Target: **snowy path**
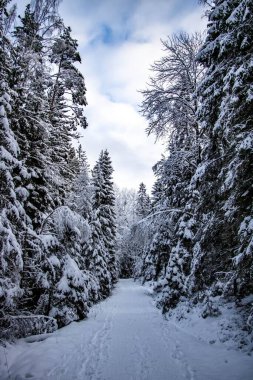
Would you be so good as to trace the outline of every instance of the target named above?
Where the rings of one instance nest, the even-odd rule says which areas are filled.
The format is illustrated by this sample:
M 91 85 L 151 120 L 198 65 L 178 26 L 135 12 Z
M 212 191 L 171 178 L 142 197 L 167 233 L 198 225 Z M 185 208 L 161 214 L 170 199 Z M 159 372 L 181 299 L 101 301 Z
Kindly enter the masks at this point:
M 78 323 L 74 323 L 52 334 L 43 341 L 30 343 L 21 340 L 4 353 L 2 347 L 0 353 L 0 379 L 13 380 L 30 379 L 43 380 L 47 379 L 56 380 L 220 380 L 253 380 L 253 358 L 241 353 L 201 342 L 189 334 L 181 331 L 174 325 L 163 319 L 160 311 L 155 308 L 147 289 L 130 280 L 121 280 L 114 291 L 112 297 L 92 308 L 88 319 Z M 8 374 L 6 362 L 8 362 Z

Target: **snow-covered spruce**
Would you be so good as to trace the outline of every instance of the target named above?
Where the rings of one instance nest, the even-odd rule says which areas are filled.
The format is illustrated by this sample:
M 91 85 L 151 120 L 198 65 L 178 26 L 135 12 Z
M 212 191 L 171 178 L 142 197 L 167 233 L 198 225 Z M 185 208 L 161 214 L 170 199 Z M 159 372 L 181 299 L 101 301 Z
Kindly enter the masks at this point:
M 0 201 L 0 249 L 1 253 L 0 270 L 0 328 L 1 338 L 11 338 L 52 331 L 73 321 L 85 318 L 91 305 L 109 294 L 117 276 L 115 253 L 115 226 L 113 184 L 111 179 L 112 167 L 108 152 L 104 151 L 101 166 L 104 200 L 98 211 L 93 201 L 96 189 L 92 185 L 86 158 L 80 147 L 76 151 L 72 144 L 73 137 L 77 137 L 77 127 L 86 128 L 87 124 L 84 112 L 86 90 L 84 79 L 74 63 L 81 62 L 77 41 L 71 37 L 71 29 L 65 26 L 58 13 L 58 0 L 36 0 L 28 4 L 18 24 L 14 24 L 16 7 L 11 7 L 10 0 L 3 0 L 0 5 L 0 56 L 1 60 L 0 101 L 1 146 L 0 151 L 1 196 Z M 103 248 L 101 259 L 104 263 L 108 283 L 101 282 L 97 251 L 97 242 L 102 242 Z
M 149 87 L 143 93 L 142 112 L 149 122 L 148 133 L 167 138 L 169 153 L 154 168 L 157 179 L 153 192 L 152 204 L 153 208 L 149 219 L 143 221 L 142 230 L 150 229 L 150 219 L 154 218 L 149 241 L 141 251 L 136 261 L 139 262 L 136 274 L 144 280 L 153 280 L 158 297 L 158 304 L 165 313 L 182 301 L 191 300 L 194 304 L 201 303 L 203 308 L 203 317 L 216 314 L 216 307 L 210 301 L 210 297 L 217 297 L 216 302 L 234 302 L 243 321 L 241 328 L 252 335 L 252 304 L 245 301 L 253 293 L 252 268 L 252 183 L 253 179 L 252 134 L 252 73 L 253 47 L 252 40 L 253 5 L 251 0 L 221 0 L 214 2 L 210 11 L 207 37 L 202 47 L 195 38 L 184 35 L 175 36 L 164 43 L 166 55 L 152 66 L 153 74 Z

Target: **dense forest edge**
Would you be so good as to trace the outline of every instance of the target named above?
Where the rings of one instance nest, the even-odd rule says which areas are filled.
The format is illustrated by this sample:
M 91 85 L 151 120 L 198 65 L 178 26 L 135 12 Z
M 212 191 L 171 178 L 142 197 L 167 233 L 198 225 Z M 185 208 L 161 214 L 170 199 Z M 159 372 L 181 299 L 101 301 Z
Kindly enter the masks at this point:
M 245 334 L 238 337 L 240 348 L 244 345 L 253 347 L 253 202 L 253 84 L 253 0 L 217 0 L 207 6 L 208 26 L 206 35 L 178 33 L 162 41 L 163 57 L 152 65 L 150 81 L 142 92 L 143 98 L 140 111 L 148 122 L 147 133 L 165 141 L 167 148 L 166 154 L 152 167 L 157 178 L 150 197 L 142 182 L 138 192 L 116 189 L 112 180 L 113 167 L 108 150 L 102 151 L 91 172 L 83 147 L 74 148 L 73 140 L 78 138 L 78 131 L 87 127 L 84 108 L 87 104 L 84 78 L 77 66 L 81 62 L 77 42 L 58 14 L 59 0 L 34 0 L 26 8 L 25 13 L 15 25 L 16 7 L 8 0 L 3 0 L 0 5 L 0 82 L 1 163 L 0 168 L 0 248 L 1 252 L 0 275 L 0 333 L 3 340 L 53 331 L 73 321 L 84 319 L 93 304 L 109 296 L 118 278 L 133 277 L 152 286 L 158 307 L 168 316 L 184 304 L 188 310 L 200 305 L 202 318 L 218 316 L 222 311 L 222 305 L 227 304 L 234 308 L 239 317 L 236 328 Z
M 13 28 L 16 10 L 15 6 L 8 8 L 10 1 L 1 2 L 1 98 L 1 217 L 0 222 L 1 246 L 1 318 L 1 337 L 7 339 L 45 332 L 50 332 L 73 321 L 85 318 L 91 305 L 109 295 L 117 277 L 115 254 L 115 236 L 114 193 L 112 178 L 113 170 L 108 150 L 102 151 L 92 172 L 92 179 L 86 156 L 81 147 L 75 149 L 71 141 L 78 138 L 78 128 L 86 129 L 87 123 L 84 112 L 86 88 L 83 77 L 76 65 L 81 62 L 76 40 L 71 37 L 71 29 L 65 26 L 58 14 L 58 0 L 32 1 L 27 7 L 17 26 Z

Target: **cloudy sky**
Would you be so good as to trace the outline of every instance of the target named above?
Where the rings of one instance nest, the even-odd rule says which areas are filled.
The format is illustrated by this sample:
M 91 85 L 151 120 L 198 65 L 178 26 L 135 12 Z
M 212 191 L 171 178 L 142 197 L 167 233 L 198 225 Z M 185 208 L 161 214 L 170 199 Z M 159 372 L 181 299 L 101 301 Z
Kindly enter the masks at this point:
M 183 30 L 189 33 L 205 29 L 206 19 L 202 17 L 203 10 L 199 5 L 197 0 L 62 0 L 60 7 L 60 13 L 65 21 L 72 29 L 74 37 L 78 39 L 82 62 L 81 69 L 86 81 L 88 105 L 85 109 L 89 126 L 87 130 L 83 131 L 80 141 L 86 151 L 92 166 L 102 149 L 108 149 L 113 162 L 115 182 L 121 187 L 136 188 L 142 180 L 150 190 L 154 181 L 152 167 L 160 158 L 165 148 L 160 141 L 154 145 L 154 137 L 146 137 L 145 130 L 147 122 L 137 111 L 142 98 L 138 90 L 144 89 L 150 75 L 149 66 L 162 55 L 160 39 L 165 39 L 168 35 Z M 28 2 L 24 0 L 18 0 L 20 6 Z

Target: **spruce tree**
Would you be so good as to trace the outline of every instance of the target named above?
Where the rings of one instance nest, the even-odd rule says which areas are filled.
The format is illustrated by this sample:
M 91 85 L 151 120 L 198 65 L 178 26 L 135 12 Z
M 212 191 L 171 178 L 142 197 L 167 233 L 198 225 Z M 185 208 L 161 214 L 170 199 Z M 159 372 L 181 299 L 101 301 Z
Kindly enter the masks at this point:
M 49 140 L 49 121 L 47 116 L 48 104 L 46 94 L 47 86 L 49 78 L 45 56 L 45 48 L 43 39 L 40 34 L 40 25 L 35 19 L 34 13 L 29 4 L 26 8 L 24 16 L 21 20 L 21 25 L 16 27 L 14 31 L 15 43 L 15 59 L 12 77 L 12 87 L 17 93 L 13 110 L 12 126 L 17 135 L 21 151 L 20 155 L 27 168 L 27 175 L 25 179 L 22 179 L 22 185 L 27 189 L 27 196 L 25 202 L 25 209 L 31 220 L 34 228 L 38 231 L 47 212 L 52 210 L 55 206 L 54 200 L 50 191 L 51 185 L 51 181 L 49 169 L 51 163 L 48 150 Z
M 89 251 L 89 268 L 96 276 L 100 285 L 100 296 L 103 298 L 109 295 L 112 286 L 111 279 L 111 275 L 109 269 L 109 253 L 105 246 L 104 235 L 105 221 L 107 224 L 107 220 L 103 220 L 103 201 L 106 196 L 104 191 L 105 189 L 103 172 L 101 167 L 103 152 L 102 152 L 92 172 L 92 181 L 93 189 L 92 206 L 93 208 L 91 224 L 92 232 Z
M 82 149 L 81 144 L 77 151 L 77 156 L 79 169 L 79 173 L 77 175 L 72 188 L 72 191 L 69 198 L 68 203 L 71 209 L 79 213 L 82 217 L 88 221 L 90 221 L 91 217 L 92 209 L 92 189 L 89 166 L 86 154 Z
M 197 171 L 199 180 L 194 182 L 200 193 L 200 202 L 198 208 L 198 217 L 202 219 L 204 225 L 201 229 L 200 250 L 196 250 L 197 269 L 195 269 L 195 288 L 213 284 L 218 281 L 219 272 L 224 272 L 221 280 L 224 284 L 220 291 L 232 295 L 241 296 L 253 292 L 252 271 L 252 185 L 252 151 L 252 130 L 253 122 L 252 118 L 253 100 L 251 85 L 252 79 L 253 34 L 252 30 L 253 14 L 253 5 L 251 0 L 218 0 L 209 15 L 209 22 L 207 39 L 198 56 L 198 60 L 207 68 L 206 74 L 198 89 L 198 93 L 200 104 L 198 111 L 198 119 L 207 138 L 202 157 L 204 158 Z
M 157 215 L 162 214 L 156 228 L 164 234 L 165 230 L 169 236 L 156 236 L 151 240 L 149 253 L 144 258 L 143 272 L 148 276 L 154 276 L 157 268 L 162 284 L 163 293 L 159 301 L 164 311 L 176 305 L 182 296 L 193 297 L 200 292 L 205 292 L 207 288 L 215 295 L 235 296 L 240 298 L 252 292 L 252 241 L 251 237 L 252 233 L 252 102 L 251 86 L 252 34 L 251 29 L 253 10 L 251 1 L 220 0 L 215 2 L 209 15 L 208 34 L 206 40 L 197 57 L 197 61 L 205 72 L 199 84 L 196 76 L 197 90 L 194 95 L 194 86 L 186 86 L 179 91 L 169 105 L 165 100 L 167 94 L 173 94 L 175 87 L 185 82 L 184 69 L 178 72 L 174 71 L 175 78 L 167 92 L 165 72 L 172 73 L 175 66 L 166 66 L 172 56 L 154 65 L 159 75 L 152 81 L 152 90 L 144 92 L 145 99 L 143 111 L 150 121 L 149 132 L 156 131 L 157 136 L 166 132 L 167 128 L 172 128 L 169 137 L 169 155 L 156 166 L 158 177 L 156 184 L 154 208 Z M 155 248 L 158 240 L 167 244 L 165 277 L 163 269 L 159 269 L 159 254 Z M 184 113 L 180 125 L 180 111 Z M 184 99 L 186 107 L 179 103 Z
M 108 266 L 112 279 L 112 283 L 115 283 L 117 279 L 116 250 L 115 248 L 116 240 L 116 223 L 115 206 L 115 202 L 114 185 L 112 179 L 112 175 L 113 171 L 112 164 L 109 154 L 107 150 L 106 150 L 100 155 L 102 173 L 104 181 L 104 196 L 101 205 L 101 219 L 102 229 L 105 247 L 108 252 Z
M 57 192 L 62 203 L 66 197 L 66 194 L 71 188 L 73 180 L 78 172 L 76 164 L 76 156 L 72 146 L 72 138 L 77 136 L 76 132 L 78 127 L 83 128 L 87 128 L 87 122 L 85 117 L 83 108 L 87 104 L 85 96 L 86 90 L 83 77 L 79 70 L 75 66 L 76 63 L 81 63 L 81 59 L 77 49 L 78 47 L 77 41 L 71 37 L 71 29 L 62 25 L 62 32 L 59 37 L 55 38 L 50 54 L 50 62 L 56 66 L 56 73 L 52 76 L 51 85 L 49 93 L 49 119 L 52 127 L 49 145 L 50 145 L 51 159 L 55 164 L 56 169 L 54 173 L 55 179 L 55 192 Z
M 150 199 L 147 193 L 146 187 L 143 182 L 139 185 L 139 189 L 137 193 L 137 200 L 136 211 L 139 218 L 141 219 L 147 216 L 149 213 L 151 209 L 150 206 Z
M 10 87 L 10 75 L 12 68 L 11 51 L 12 47 L 6 33 L 6 26 L 9 20 L 8 6 L 9 0 L 4 0 L 0 6 L 0 58 L 1 62 L 0 71 L 0 140 L 1 144 L 0 149 L 0 191 L 1 195 L 0 202 L 0 250 L 1 254 L 0 271 L 0 297 L 2 309 L 1 312 L 1 318 L 8 316 L 9 312 L 13 313 L 17 313 L 17 304 L 23 292 L 20 286 L 21 274 L 23 267 L 23 259 L 22 242 L 25 235 L 27 218 L 22 203 L 22 189 L 17 187 L 15 183 L 15 177 L 19 175 L 24 168 L 19 158 L 20 149 L 16 137 L 11 128 L 10 121 L 11 121 L 13 97 L 15 96 Z
M 92 302 L 108 295 L 111 288 L 111 275 L 108 269 L 109 254 L 104 246 L 103 235 L 100 228 L 98 236 L 102 248 L 106 280 L 99 289 L 99 266 L 95 265 L 98 256 L 94 255 L 95 250 L 88 250 L 91 239 L 91 228 L 99 226 L 99 219 L 96 212 L 92 215 L 91 198 L 91 188 L 87 162 L 83 153 L 80 149 L 76 153 L 71 140 L 77 135 L 76 131 L 78 127 L 87 127 L 82 108 L 86 105 L 84 79 L 75 66 L 75 62 L 80 62 L 80 57 L 77 51 L 77 43 L 70 35 L 70 28 L 66 28 L 58 16 L 57 10 L 58 0 L 35 0 L 26 7 L 24 15 L 14 29 L 13 38 L 8 39 L 7 32 L 14 18 L 15 8 L 8 10 L 9 0 L 4 0 L 0 5 L 0 125 L 1 144 L 0 187 L 1 192 L 0 207 L 0 246 L 1 254 L 0 277 L 1 327 L 5 327 L 4 335 L 17 337 L 51 331 L 60 326 L 85 317 Z M 91 262 L 88 255 L 91 251 L 96 260 Z M 65 200 L 73 210 L 66 206 L 61 206 Z

